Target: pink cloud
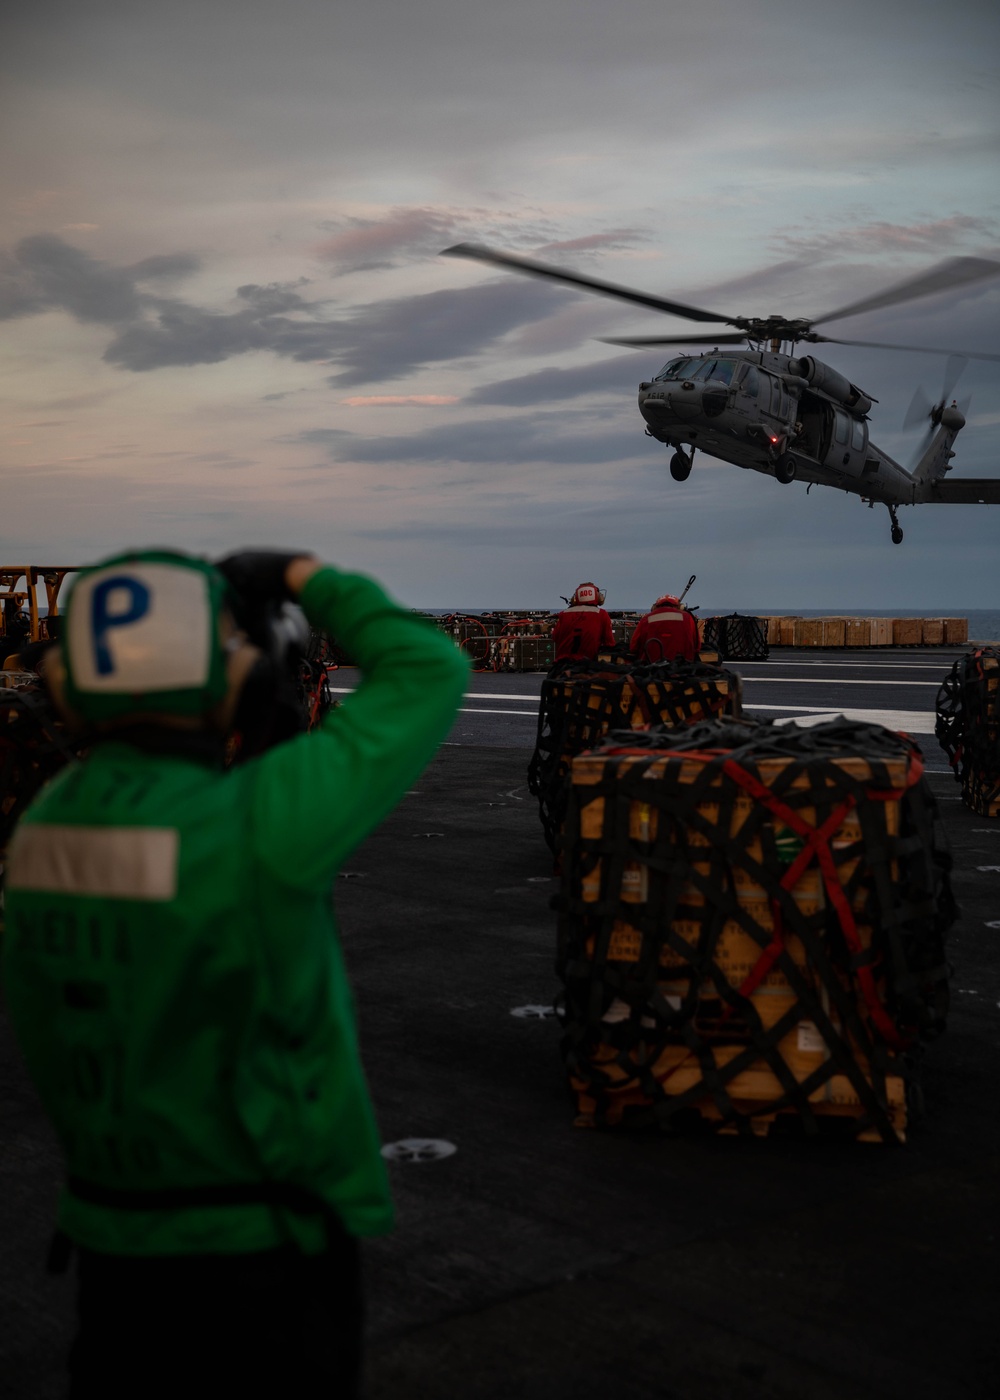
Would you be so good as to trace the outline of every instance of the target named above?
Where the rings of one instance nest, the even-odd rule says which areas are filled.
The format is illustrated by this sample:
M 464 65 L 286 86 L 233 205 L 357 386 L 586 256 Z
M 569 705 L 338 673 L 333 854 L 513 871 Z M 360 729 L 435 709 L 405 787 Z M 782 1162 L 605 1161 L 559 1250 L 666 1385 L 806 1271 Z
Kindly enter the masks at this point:
M 618 248 L 632 244 L 639 240 L 641 236 L 638 230 L 630 229 L 618 229 L 567 240 L 550 242 L 540 250 L 547 253 L 569 251 L 585 251 L 598 248 Z
M 377 221 L 361 221 L 317 245 L 314 251 L 318 256 L 331 261 L 353 265 L 382 261 L 394 254 L 409 248 L 422 248 L 429 242 L 438 243 L 452 232 L 458 222 L 454 217 L 428 208 L 396 209 L 384 219 Z

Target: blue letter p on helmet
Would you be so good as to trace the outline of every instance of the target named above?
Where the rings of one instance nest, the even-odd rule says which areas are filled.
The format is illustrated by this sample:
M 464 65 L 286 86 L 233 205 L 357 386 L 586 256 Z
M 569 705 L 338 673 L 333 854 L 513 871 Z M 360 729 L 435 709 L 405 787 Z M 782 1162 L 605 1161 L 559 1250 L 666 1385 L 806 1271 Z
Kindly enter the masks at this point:
M 66 673 L 65 697 L 68 708 L 82 719 L 99 725 L 149 714 L 204 715 L 222 699 L 226 689 L 224 657 L 220 635 L 220 616 L 226 589 L 225 581 L 205 560 L 160 550 L 118 556 L 81 573 L 71 593 L 62 637 L 63 657 Z

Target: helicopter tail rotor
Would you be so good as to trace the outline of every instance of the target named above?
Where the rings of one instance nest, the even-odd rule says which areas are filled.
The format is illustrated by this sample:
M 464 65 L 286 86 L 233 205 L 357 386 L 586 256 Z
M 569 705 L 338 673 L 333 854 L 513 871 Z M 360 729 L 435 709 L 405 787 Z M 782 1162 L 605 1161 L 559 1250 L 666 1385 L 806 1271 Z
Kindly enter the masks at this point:
M 948 354 L 939 400 L 933 404 L 922 386 L 917 387 L 903 421 L 903 430 L 909 430 L 925 419 L 930 421 L 930 432 L 941 422 L 941 414 L 951 400 L 958 382 L 968 363 L 968 357 L 961 354 Z

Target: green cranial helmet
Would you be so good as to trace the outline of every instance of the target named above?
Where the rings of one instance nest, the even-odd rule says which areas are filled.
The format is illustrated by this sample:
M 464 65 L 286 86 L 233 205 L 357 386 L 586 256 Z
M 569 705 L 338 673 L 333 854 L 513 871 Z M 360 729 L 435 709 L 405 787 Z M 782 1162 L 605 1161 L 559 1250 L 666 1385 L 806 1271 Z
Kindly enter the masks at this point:
M 227 590 L 225 579 L 205 560 L 163 549 L 120 554 L 81 572 L 71 592 L 60 639 L 64 669 L 63 700 L 71 715 L 98 726 L 154 715 L 205 717 L 224 697 L 227 687 L 222 618 Z

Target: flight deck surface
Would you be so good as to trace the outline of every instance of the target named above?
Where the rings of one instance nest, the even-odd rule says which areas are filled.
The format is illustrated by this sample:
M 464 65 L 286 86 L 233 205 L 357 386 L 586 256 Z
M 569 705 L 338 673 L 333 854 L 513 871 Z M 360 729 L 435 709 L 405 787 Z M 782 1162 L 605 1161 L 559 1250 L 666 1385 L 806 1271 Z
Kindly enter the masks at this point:
M 995 1394 L 1000 1359 L 993 1285 L 998 1209 L 1000 1038 L 1000 823 L 964 808 L 932 731 L 935 692 L 957 651 L 774 653 L 766 663 L 730 663 L 743 674 L 746 713 L 807 720 L 844 711 L 908 729 L 922 746 L 954 852 L 953 882 L 962 913 L 951 934 L 952 1004 L 948 1032 L 928 1048 L 923 1077 L 927 1112 L 902 1148 L 843 1142 L 612 1134 L 573 1128 L 552 1016 L 515 1012 L 549 1007 L 556 992 L 552 866 L 525 778 L 542 675 L 477 674 L 446 746 L 389 819 L 349 860 L 334 890 L 358 1009 L 363 1054 L 386 1143 L 418 1139 L 451 1143 L 453 1154 L 390 1164 L 399 1219 L 393 1235 L 367 1243 L 370 1400 L 645 1400 L 981 1398 Z M 0 1371 L 8 1400 L 48 1400 L 61 1395 L 60 1368 L 72 1327 L 72 1280 L 46 1278 L 44 1263 L 60 1169 L 55 1144 L 27 1084 L 5 1023 L 0 1028 L 4 1179 L 0 1205 Z M 346 692 L 358 677 L 341 670 L 333 681 Z

